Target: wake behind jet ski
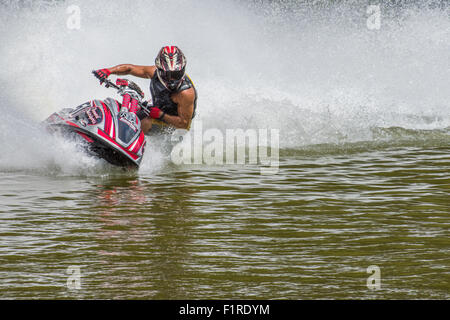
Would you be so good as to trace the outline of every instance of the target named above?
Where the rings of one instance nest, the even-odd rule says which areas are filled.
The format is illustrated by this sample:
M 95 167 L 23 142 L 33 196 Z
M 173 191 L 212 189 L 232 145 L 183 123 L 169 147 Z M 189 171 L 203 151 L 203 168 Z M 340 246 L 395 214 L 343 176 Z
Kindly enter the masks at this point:
M 84 103 L 75 108 L 65 108 L 49 116 L 43 123 L 50 132 L 58 132 L 67 137 L 75 138 L 76 141 L 80 141 L 87 152 L 105 160 L 113 165 L 131 168 L 138 168 L 144 154 L 146 143 L 144 133 L 141 128 L 141 121 L 135 113 L 139 111 L 149 113 L 146 102 L 143 102 L 144 94 L 137 84 L 126 79 L 117 79 L 115 84 L 109 80 L 105 79 L 105 88 L 113 87 L 122 97 L 122 103 L 110 97 L 104 100 L 93 100 Z

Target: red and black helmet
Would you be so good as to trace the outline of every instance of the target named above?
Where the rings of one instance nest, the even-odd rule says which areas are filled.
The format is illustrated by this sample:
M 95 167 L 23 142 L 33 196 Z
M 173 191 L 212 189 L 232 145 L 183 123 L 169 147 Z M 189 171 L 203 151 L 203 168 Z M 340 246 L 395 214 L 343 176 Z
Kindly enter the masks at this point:
M 177 89 L 181 84 L 185 76 L 186 59 L 182 51 L 176 46 L 164 46 L 159 52 L 155 60 L 155 64 L 157 68 L 157 75 L 159 79 L 163 84 L 166 88 L 172 91 Z

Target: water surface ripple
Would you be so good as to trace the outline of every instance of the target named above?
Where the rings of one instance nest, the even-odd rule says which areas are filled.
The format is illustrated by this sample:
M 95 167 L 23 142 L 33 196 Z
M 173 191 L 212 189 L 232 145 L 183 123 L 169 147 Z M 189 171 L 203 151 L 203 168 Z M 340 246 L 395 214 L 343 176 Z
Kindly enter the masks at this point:
M 14 171 L 0 172 L 0 298 L 165 299 L 320 299 L 367 298 L 410 299 L 449 298 L 449 234 L 450 150 L 447 145 L 427 148 L 405 147 L 337 155 L 288 155 L 281 158 L 279 174 L 263 176 L 257 166 L 204 166 L 193 168 L 168 166 L 160 173 L 119 173 L 84 177 Z M 374 291 L 367 288 L 367 268 L 370 264 L 381 268 L 381 289 Z M 79 266 L 81 273 L 81 290 L 70 290 L 66 287 L 68 266 Z

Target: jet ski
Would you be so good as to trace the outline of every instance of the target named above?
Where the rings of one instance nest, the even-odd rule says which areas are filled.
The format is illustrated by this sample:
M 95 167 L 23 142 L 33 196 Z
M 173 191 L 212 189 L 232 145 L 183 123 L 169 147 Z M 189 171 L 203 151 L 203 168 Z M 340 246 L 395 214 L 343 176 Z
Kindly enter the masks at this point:
M 144 134 L 141 128 L 141 121 L 135 113 L 142 109 L 148 115 L 148 107 L 144 99 L 144 94 L 137 84 L 126 79 L 118 79 L 114 83 L 107 79 L 102 82 L 108 88 L 114 88 L 122 97 L 122 103 L 112 98 L 108 98 L 104 100 L 94 100 L 86 102 L 74 108 L 65 108 L 49 116 L 43 123 L 49 132 L 58 133 L 80 144 L 88 153 L 103 159 L 115 166 L 130 168 L 138 168 L 143 158 L 146 142 Z

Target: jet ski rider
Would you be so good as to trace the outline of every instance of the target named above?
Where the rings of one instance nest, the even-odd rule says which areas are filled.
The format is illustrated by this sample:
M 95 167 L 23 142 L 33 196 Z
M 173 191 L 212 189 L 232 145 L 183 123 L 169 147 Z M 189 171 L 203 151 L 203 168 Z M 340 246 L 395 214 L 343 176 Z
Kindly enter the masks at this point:
M 191 121 L 195 114 L 197 99 L 197 92 L 189 76 L 185 73 L 186 63 L 186 59 L 182 51 L 176 46 L 164 46 L 159 52 L 155 60 L 155 65 L 151 66 L 143 66 L 128 64 L 122 64 L 109 68 L 96 70 L 94 73 L 101 83 L 111 74 L 120 75 L 132 75 L 138 77 L 151 79 L 150 86 L 150 92 L 152 96 L 152 105 L 149 109 L 149 114 L 142 109 L 136 113 L 141 120 L 141 126 L 144 133 L 147 133 L 151 128 L 153 123 L 161 126 L 168 125 L 172 127 L 183 129 L 189 129 Z

